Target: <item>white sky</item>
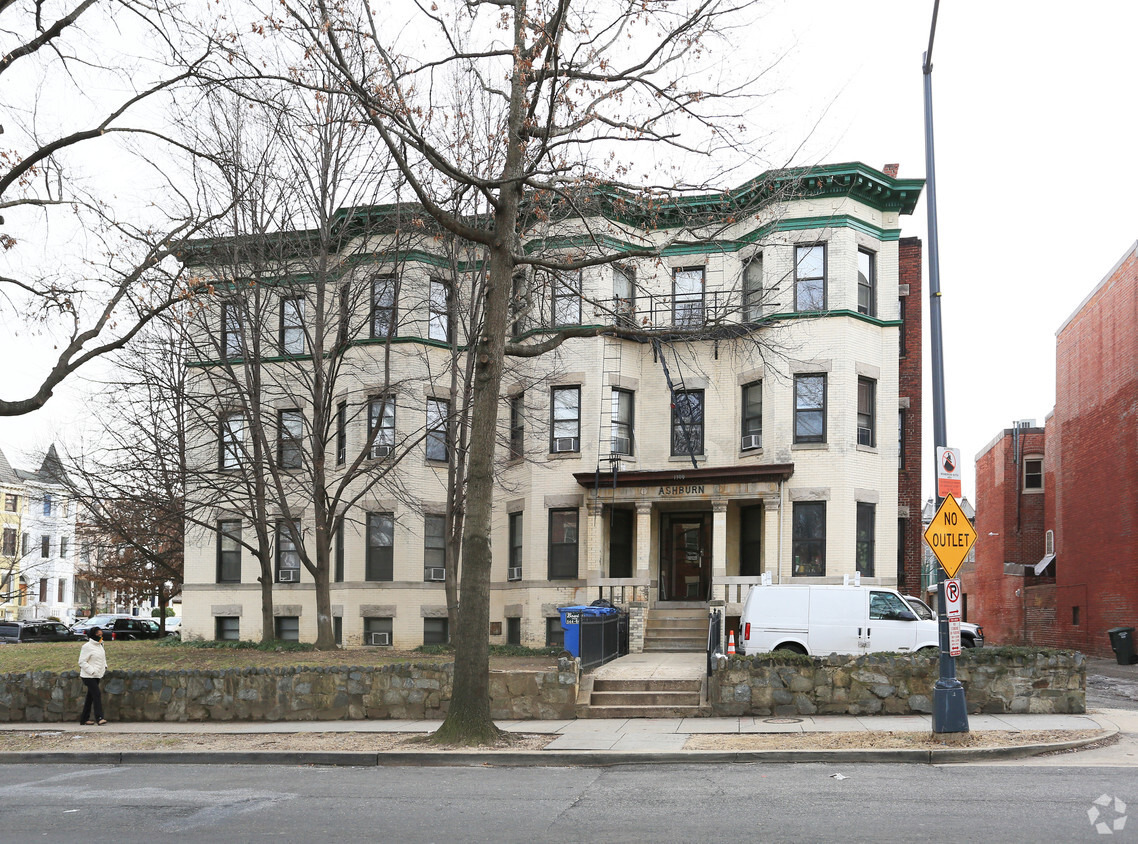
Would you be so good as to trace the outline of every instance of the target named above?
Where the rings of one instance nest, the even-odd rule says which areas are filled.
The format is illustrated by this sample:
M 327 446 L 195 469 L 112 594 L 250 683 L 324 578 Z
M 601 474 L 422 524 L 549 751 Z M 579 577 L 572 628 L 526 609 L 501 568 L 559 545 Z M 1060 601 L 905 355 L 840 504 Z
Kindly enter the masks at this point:
M 1138 30 L 1138 2 L 1010 3 L 947 0 L 942 4 L 934 51 L 934 72 L 938 205 L 946 380 L 948 444 L 962 449 L 965 494 L 974 500 L 973 458 L 999 431 L 1018 419 L 1032 418 L 1041 424 L 1054 403 L 1054 333 L 1138 236 L 1138 169 L 1132 155 L 1138 119 L 1128 97 L 1134 73 L 1132 33 Z M 899 161 L 901 177 L 925 176 L 921 58 L 927 44 L 933 0 L 785 1 L 773 3 L 750 41 L 758 63 L 787 47 L 792 51 L 777 69 L 778 93 L 768 100 L 758 121 L 771 130 L 767 160 L 782 161 L 808 136 L 796 163 L 861 161 L 876 167 Z M 81 424 L 84 417 L 82 385 L 74 381 L 60 389 L 44 410 L 24 417 L 0 419 L 0 445 L 14 462 Z M 21 396 L 38 351 L 23 338 L 12 338 L 9 323 L 0 339 L 1 389 L 7 398 Z M 925 497 L 932 495 L 932 408 L 926 347 L 925 453 Z M 902 219 L 903 234 L 920 236 L 928 247 L 924 200 L 912 217 Z M 728 60 L 747 62 L 745 47 Z M 930 340 L 925 282 L 926 344 Z M 765 168 L 760 163 L 739 182 Z

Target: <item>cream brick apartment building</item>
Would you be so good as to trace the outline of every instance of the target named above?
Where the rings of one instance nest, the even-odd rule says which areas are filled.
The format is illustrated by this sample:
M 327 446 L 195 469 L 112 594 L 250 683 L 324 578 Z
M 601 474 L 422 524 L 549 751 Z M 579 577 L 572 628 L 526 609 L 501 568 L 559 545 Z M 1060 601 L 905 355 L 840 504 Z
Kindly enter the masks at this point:
M 656 242 L 660 255 L 583 269 L 570 280 L 527 281 L 535 294 L 515 325 L 520 337 L 567 325 L 631 325 L 639 336 L 625 339 L 604 333 L 567 340 L 552 353 L 515 362 L 504 378 L 493 529 L 492 641 L 538 645 L 559 640 L 558 607 L 607 598 L 620 605 L 701 607 L 720 600 L 736 616 L 747 591 L 766 572 L 774 582 L 833 583 L 859 571 L 864 582 L 892 585 L 919 577 L 920 298 L 919 241 L 900 238 L 900 217 L 912 213 L 923 184 L 856 163 L 768 174 L 738 190 L 774 181 L 794 188 L 757 212 L 719 220 L 712 234 L 693 237 L 667 225 L 630 232 L 636 221 L 601 218 L 561 224 L 558 234 Z M 378 483 L 361 478 L 335 542 L 330 590 L 337 638 L 345 644 L 409 647 L 448 639 L 445 582 L 456 574 L 444 542 L 456 396 L 450 371 L 467 339 L 455 316 L 463 287 L 439 279 L 448 261 L 425 244 L 397 251 L 381 231 L 345 235 L 338 263 L 342 291 L 363 291 L 362 301 L 342 293 L 340 311 L 361 314 L 369 335 L 347 344 L 351 365 L 337 382 L 327 440 L 331 475 L 363 454 L 383 477 Z M 262 630 L 261 568 L 251 552 L 251 527 L 236 492 L 187 530 L 183 635 L 207 638 L 260 638 Z M 276 426 L 275 459 L 299 464 L 310 415 L 288 385 L 297 379 L 271 369 L 303 355 L 307 321 L 318 309 L 289 285 L 273 304 L 273 289 L 261 289 L 272 324 L 251 329 L 223 306 L 205 313 L 188 378 L 209 406 L 212 376 L 255 330 L 265 337 L 266 376 L 276 387 L 259 411 Z M 278 519 L 273 530 L 272 615 L 279 637 L 312 640 L 316 635 L 315 586 Z M 251 443 L 249 420 L 221 395 L 199 423 L 190 461 L 223 485 Z M 185 259 L 205 273 L 210 244 Z M 297 527 L 308 537 L 312 510 L 301 502 Z M 916 495 L 905 492 L 914 471 Z

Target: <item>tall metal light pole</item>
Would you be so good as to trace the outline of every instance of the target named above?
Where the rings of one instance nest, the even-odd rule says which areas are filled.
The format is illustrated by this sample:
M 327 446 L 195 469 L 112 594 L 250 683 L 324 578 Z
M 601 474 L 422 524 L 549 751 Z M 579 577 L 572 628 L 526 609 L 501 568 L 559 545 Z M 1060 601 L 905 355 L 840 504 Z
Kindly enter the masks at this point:
M 934 6 L 928 48 L 923 57 L 925 133 L 929 255 L 929 286 L 934 418 L 934 462 L 937 448 L 947 447 L 939 258 L 939 247 L 937 226 L 932 91 L 932 51 L 940 0 L 934 0 Z M 963 687 L 957 678 L 955 658 L 950 655 L 948 622 L 946 617 L 943 585 L 946 578 L 943 569 L 937 565 L 938 600 L 937 604 L 940 647 L 939 676 L 933 691 L 933 733 L 957 733 L 968 732 L 967 706 Z M 937 491 L 937 508 L 943 502 Z

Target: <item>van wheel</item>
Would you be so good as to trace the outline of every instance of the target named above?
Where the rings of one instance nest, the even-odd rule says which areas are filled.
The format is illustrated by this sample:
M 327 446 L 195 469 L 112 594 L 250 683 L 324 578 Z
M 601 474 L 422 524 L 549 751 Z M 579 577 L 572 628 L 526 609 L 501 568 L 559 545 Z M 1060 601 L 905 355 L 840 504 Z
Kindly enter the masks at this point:
M 916 652 L 927 657 L 932 657 L 938 655 L 939 648 L 935 646 L 927 646 L 919 649 L 918 652 Z
M 798 643 L 783 643 L 774 648 L 775 651 L 785 651 L 801 655 L 806 655 L 807 653 L 806 649 Z
M 963 648 L 975 648 L 975 640 L 970 638 L 961 638 L 961 644 Z

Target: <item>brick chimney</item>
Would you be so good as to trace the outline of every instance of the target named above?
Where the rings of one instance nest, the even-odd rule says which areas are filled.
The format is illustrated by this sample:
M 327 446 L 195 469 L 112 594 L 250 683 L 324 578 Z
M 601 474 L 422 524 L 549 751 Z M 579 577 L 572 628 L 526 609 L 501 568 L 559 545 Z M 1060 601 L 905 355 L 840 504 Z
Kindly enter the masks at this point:
M 899 170 L 899 164 L 895 163 L 883 165 L 883 174 L 892 178 L 896 178 Z

